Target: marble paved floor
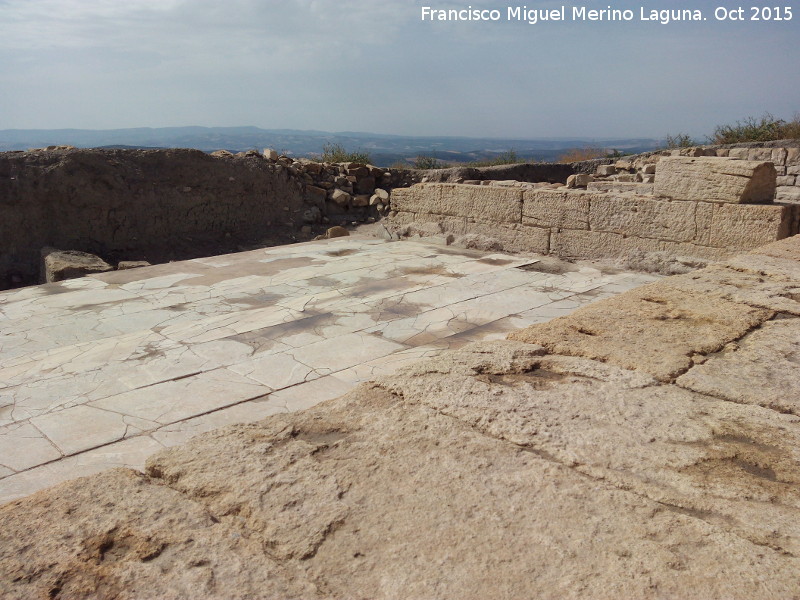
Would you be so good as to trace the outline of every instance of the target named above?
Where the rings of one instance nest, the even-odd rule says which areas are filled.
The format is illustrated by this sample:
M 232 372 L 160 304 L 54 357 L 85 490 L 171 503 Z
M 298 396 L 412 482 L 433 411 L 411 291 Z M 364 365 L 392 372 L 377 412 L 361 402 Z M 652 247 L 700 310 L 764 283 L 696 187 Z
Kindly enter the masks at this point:
M 302 409 L 343 394 L 358 383 L 418 359 L 474 340 L 504 337 L 508 331 L 563 315 L 585 304 L 651 282 L 656 276 L 631 273 L 604 273 L 586 266 L 560 274 L 538 269 L 534 258 L 479 252 L 410 241 L 395 242 L 355 237 L 259 250 L 122 271 L 0 293 L 0 504 L 64 480 L 121 465 L 142 468 L 145 458 L 162 447 L 178 444 L 201 432 L 231 423 L 259 420 L 271 414 Z

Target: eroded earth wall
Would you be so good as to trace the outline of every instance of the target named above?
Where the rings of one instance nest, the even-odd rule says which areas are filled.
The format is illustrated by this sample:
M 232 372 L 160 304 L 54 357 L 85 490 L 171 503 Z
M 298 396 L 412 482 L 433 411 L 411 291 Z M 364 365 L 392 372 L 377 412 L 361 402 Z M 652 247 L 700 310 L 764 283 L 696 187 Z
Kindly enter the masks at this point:
M 200 255 L 200 246 L 251 242 L 291 229 L 302 222 L 302 214 L 308 207 L 303 203 L 302 183 L 283 166 L 266 161 L 260 156 L 237 157 L 229 156 L 214 157 L 196 150 L 67 150 L 0 153 L 0 275 L 17 274 L 27 284 L 38 280 L 41 247 L 48 246 L 68 250 L 80 250 L 98 254 L 106 259 L 137 259 L 154 255 L 162 260 Z
M 481 342 L 415 364 L 303 412 L 276 415 L 258 423 L 225 427 L 150 457 L 145 474 L 122 468 L 66 483 L 0 507 L 0 596 L 11 598 L 599 598 L 796 598 L 800 569 L 800 391 L 796 375 L 800 362 L 800 237 L 795 236 L 687 275 L 667 278 L 513 334 L 513 340 Z

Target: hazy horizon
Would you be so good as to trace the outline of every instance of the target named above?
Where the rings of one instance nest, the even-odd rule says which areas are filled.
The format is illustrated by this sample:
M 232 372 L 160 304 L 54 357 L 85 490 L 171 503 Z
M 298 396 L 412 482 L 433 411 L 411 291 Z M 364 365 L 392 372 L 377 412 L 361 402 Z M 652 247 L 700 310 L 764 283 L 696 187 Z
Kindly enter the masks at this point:
M 612 7 L 638 16 L 630 21 L 551 21 L 534 24 L 504 19 L 512 5 L 490 2 L 472 7 L 501 11 L 502 21 L 422 21 L 420 8 L 431 3 L 414 0 L 377 3 L 364 0 L 230 0 L 224 4 L 209 0 L 0 0 L 0 129 L 110 129 L 203 126 L 369 133 L 418 137 L 463 137 L 517 139 L 580 138 L 664 138 L 666 134 L 687 133 L 702 140 L 718 125 L 768 113 L 788 119 L 800 108 L 800 81 L 793 75 L 800 58 L 800 6 L 791 21 L 716 21 L 713 1 L 681 2 L 679 7 L 702 11 L 705 21 L 646 22 L 638 19 L 639 11 L 658 4 L 619 2 Z M 602 9 L 612 5 L 600 2 L 563 3 L 537 2 L 535 9 L 581 6 Z M 434 7 L 464 9 L 468 4 L 446 1 Z

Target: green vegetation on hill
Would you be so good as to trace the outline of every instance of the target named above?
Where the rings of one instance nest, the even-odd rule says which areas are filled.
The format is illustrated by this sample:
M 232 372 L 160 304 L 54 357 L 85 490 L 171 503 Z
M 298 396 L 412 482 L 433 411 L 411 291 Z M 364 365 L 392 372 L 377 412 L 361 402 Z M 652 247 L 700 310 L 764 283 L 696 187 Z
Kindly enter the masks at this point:
M 747 142 L 760 142 L 784 139 L 800 138 L 800 113 L 796 113 L 789 122 L 782 119 L 776 119 L 771 113 L 766 113 L 758 119 L 751 116 L 739 121 L 734 125 L 719 125 L 715 128 L 713 136 L 708 140 L 714 144 L 725 144 Z
M 800 139 L 800 113 L 796 113 L 790 121 L 776 118 L 771 113 L 765 113 L 760 117 L 749 116 L 732 124 L 724 124 L 716 126 L 712 135 L 707 138 L 705 143 L 714 145 L 774 141 L 784 139 Z M 695 140 L 689 134 L 679 133 L 674 135 L 668 134 L 665 139 L 665 147 L 669 149 L 697 146 L 704 143 Z
M 370 164 L 372 161 L 370 154 L 364 151 L 358 152 L 347 152 L 341 144 L 335 143 L 326 143 L 323 147 L 323 152 L 321 156 L 322 162 L 333 163 L 339 163 L 350 162 L 366 164 Z

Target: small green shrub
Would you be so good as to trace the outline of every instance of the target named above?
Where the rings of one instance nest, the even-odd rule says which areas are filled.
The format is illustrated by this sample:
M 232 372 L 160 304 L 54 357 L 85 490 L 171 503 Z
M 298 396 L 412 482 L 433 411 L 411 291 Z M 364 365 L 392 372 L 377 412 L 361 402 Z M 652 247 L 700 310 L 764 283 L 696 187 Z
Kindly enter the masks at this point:
M 323 147 L 323 152 L 321 158 L 321 162 L 335 163 L 352 162 L 366 164 L 371 163 L 371 157 L 369 153 L 365 152 L 347 152 L 341 144 L 335 143 L 326 143 Z
M 434 157 L 430 156 L 419 155 L 416 158 L 413 165 L 413 168 L 422 170 L 435 169 L 439 169 L 446 168 L 447 165 L 440 161 Z
M 675 135 L 668 134 L 665 139 L 665 144 L 668 149 L 683 148 L 691 147 L 699 145 L 690 135 L 683 133 L 678 133 Z
M 718 125 L 709 141 L 714 144 L 727 144 L 745 142 L 761 142 L 800 137 L 800 115 L 795 114 L 791 121 L 776 119 L 771 113 L 766 113 L 758 119 L 751 116 L 739 121 L 734 125 Z

